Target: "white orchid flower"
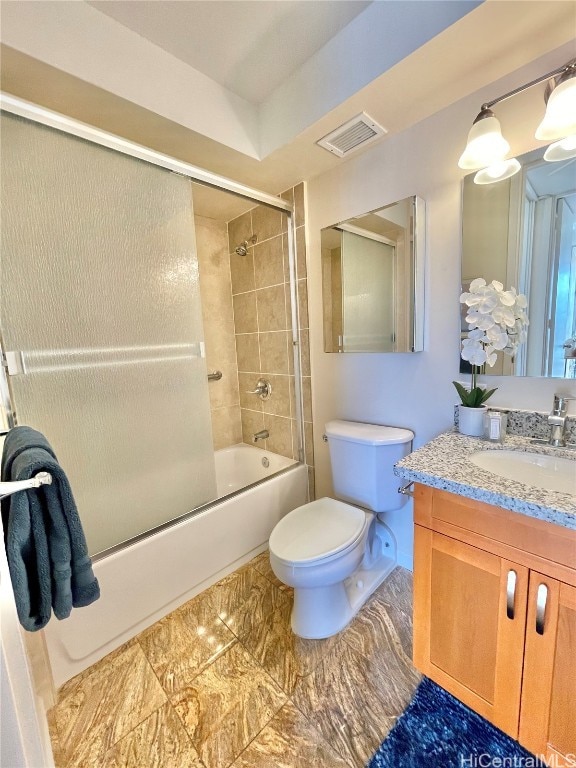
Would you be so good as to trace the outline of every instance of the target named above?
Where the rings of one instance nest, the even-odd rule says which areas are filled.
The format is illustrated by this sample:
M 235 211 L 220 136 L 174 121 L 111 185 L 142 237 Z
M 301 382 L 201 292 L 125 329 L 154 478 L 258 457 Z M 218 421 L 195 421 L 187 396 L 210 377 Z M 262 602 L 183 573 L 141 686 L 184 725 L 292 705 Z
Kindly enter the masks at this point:
M 476 293 L 480 289 L 486 286 L 486 281 L 482 278 L 477 278 L 470 282 L 470 290 L 472 293 Z
M 484 331 L 485 331 L 494 326 L 495 323 L 491 315 L 483 315 L 475 310 L 471 310 L 466 316 L 465 321 L 468 323 L 470 327 L 476 327 Z
M 494 280 L 489 284 L 495 288 L 497 292 L 502 292 L 504 287 L 502 283 L 498 281 Z
M 516 319 L 513 312 L 507 307 L 503 306 L 493 308 L 495 309 L 492 312 L 492 316 L 495 322 L 503 326 L 515 327 Z
M 484 350 L 486 357 L 486 364 L 493 367 L 497 359 L 497 355 L 494 347 L 490 345 L 486 345 Z

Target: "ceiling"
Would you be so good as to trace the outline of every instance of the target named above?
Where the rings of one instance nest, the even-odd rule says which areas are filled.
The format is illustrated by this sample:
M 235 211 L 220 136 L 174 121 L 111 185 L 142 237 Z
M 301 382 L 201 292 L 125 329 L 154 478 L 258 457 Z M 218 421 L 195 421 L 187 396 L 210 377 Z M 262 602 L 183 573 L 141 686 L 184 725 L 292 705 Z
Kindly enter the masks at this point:
M 211 171 L 274 194 L 344 163 L 315 144 L 320 138 L 364 110 L 388 130 L 388 138 L 492 83 L 500 94 L 529 79 L 514 72 L 535 62 L 546 71 L 573 57 L 576 4 L 559 0 L 487 0 L 481 3 L 453 0 L 381 0 L 371 3 L 341 0 L 258 0 L 212 0 L 203 3 L 196 0 L 116 0 L 16 2 L 0 2 L 1 84 L 5 91 Z M 246 202 L 205 188 L 194 207 L 203 214 L 230 220 L 246 208 Z M 541 100 L 541 92 L 527 96 Z
M 254 104 L 260 104 L 282 83 L 369 5 L 371 1 L 355 0 L 325 0 L 319 1 L 279 0 L 177 0 L 88 0 L 87 4 L 135 32 L 231 91 Z

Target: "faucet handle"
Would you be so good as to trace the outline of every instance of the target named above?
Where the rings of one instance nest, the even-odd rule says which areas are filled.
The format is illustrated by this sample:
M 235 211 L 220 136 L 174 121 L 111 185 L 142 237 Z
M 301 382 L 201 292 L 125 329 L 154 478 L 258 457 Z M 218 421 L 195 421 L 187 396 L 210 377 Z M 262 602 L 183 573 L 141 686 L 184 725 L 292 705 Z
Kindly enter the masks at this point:
M 576 400 L 576 396 L 571 396 L 565 395 L 561 393 L 556 393 L 554 396 L 553 414 L 561 416 L 565 415 L 567 410 L 567 401 Z

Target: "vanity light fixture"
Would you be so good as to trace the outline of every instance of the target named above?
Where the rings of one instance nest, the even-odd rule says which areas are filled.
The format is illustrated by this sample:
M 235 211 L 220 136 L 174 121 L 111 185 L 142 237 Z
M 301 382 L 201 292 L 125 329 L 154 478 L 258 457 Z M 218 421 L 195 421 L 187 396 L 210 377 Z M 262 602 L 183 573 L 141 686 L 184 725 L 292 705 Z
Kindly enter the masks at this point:
M 535 137 L 539 140 L 555 142 L 545 152 L 544 159 L 551 162 L 561 161 L 576 156 L 576 58 L 562 66 L 491 101 L 483 104 L 469 133 L 466 147 L 458 162 L 459 167 L 468 170 L 478 170 L 473 181 L 478 184 L 490 184 L 510 177 L 520 170 L 521 166 L 515 158 L 505 159 L 510 147 L 502 135 L 500 125 L 491 108 L 495 105 L 529 88 L 552 78 L 548 84 L 544 96 L 547 106 L 545 116 L 536 131 Z

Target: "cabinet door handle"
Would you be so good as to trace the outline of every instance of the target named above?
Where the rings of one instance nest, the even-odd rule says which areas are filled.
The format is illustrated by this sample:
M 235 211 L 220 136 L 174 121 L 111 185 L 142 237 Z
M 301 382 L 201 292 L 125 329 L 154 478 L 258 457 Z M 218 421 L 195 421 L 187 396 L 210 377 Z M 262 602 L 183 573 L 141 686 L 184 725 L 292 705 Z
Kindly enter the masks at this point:
M 515 613 L 515 593 L 516 589 L 517 575 L 514 570 L 509 570 L 507 578 L 507 601 L 506 608 L 507 618 L 513 620 Z
M 536 632 L 541 635 L 544 635 L 545 622 L 546 602 L 547 604 L 548 589 L 545 584 L 540 584 L 537 591 L 536 610 Z

